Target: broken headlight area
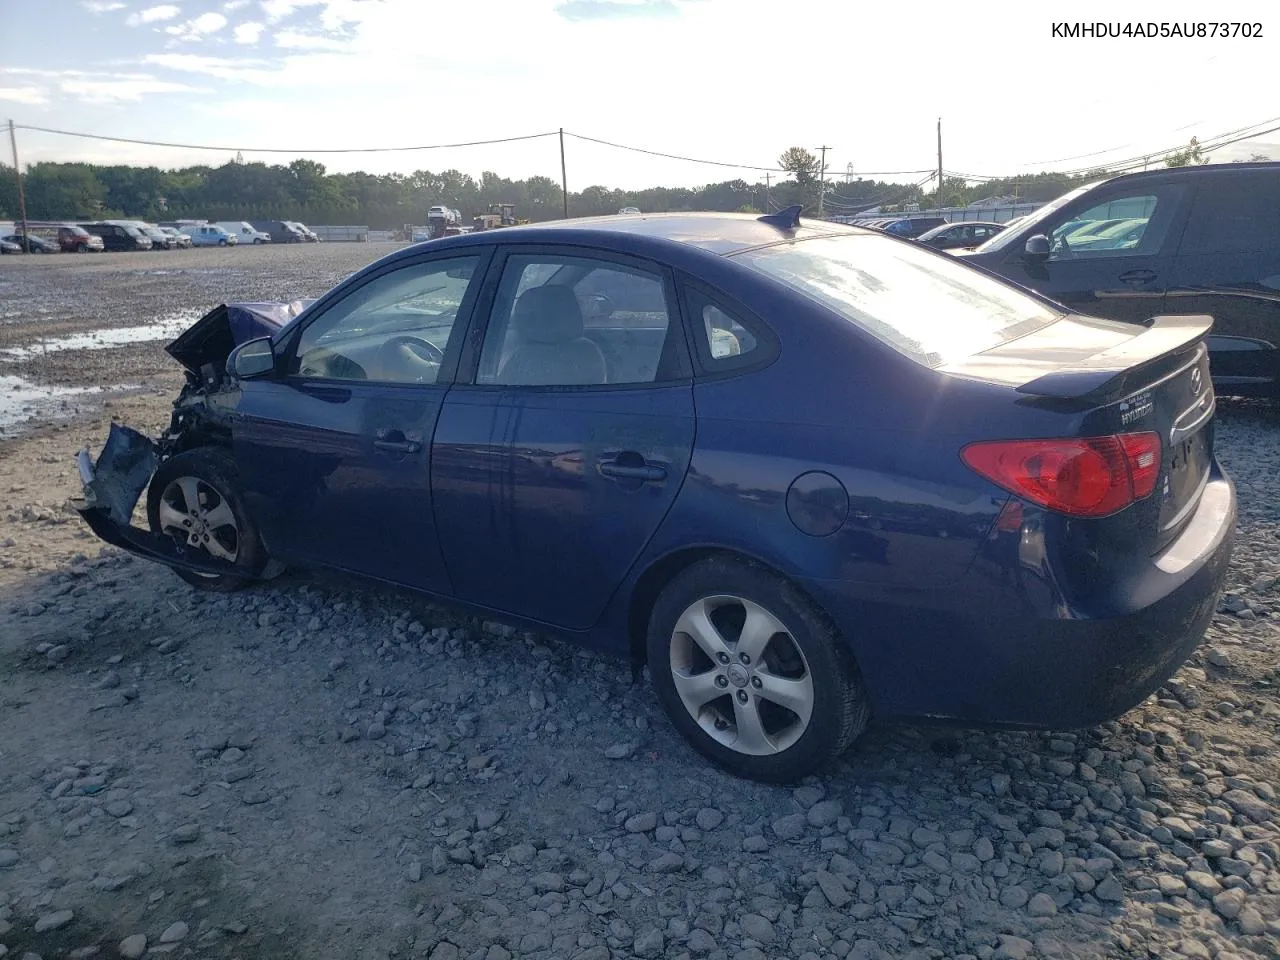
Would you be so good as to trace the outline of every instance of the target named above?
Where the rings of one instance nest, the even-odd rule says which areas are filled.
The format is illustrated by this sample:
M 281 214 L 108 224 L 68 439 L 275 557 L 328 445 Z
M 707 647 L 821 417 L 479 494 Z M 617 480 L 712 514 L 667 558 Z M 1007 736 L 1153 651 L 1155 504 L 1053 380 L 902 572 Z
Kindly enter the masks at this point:
M 246 575 L 245 571 L 170 536 L 132 526 L 132 516 L 158 465 L 174 454 L 205 445 L 231 445 L 230 414 L 235 404 L 235 379 L 226 370 L 227 359 L 236 346 L 251 339 L 274 335 L 313 300 L 284 303 L 228 303 L 213 309 L 166 347 L 166 351 L 187 371 L 187 381 L 176 400 L 168 429 L 155 441 L 134 429 L 113 423 L 102 451 L 95 461 L 85 448 L 76 457 L 84 496 L 70 503 L 101 540 L 149 560 L 202 573 Z M 268 577 L 278 572 L 268 568 L 261 576 Z

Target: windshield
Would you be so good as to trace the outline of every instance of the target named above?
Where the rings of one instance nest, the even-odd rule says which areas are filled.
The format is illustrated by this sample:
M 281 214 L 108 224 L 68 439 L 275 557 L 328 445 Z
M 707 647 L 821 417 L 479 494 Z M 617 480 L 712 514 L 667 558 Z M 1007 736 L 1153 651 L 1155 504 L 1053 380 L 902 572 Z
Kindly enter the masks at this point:
M 983 351 L 1052 323 L 1062 314 L 1012 286 L 970 268 L 947 256 L 870 233 L 787 242 L 744 252 L 734 257 L 821 303 L 904 354 L 933 368 Z
M 1019 220 L 1017 230 L 1006 229 L 977 247 L 975 252 L 980 254 L 1001 249 L 1010 244 L 1018 237 L 1024 235 L 1027 228 L 1031 228 L 1080 196 L 1097 186 L 1095 182 L 1080 187 L 1065 194 L 1037 209 Z

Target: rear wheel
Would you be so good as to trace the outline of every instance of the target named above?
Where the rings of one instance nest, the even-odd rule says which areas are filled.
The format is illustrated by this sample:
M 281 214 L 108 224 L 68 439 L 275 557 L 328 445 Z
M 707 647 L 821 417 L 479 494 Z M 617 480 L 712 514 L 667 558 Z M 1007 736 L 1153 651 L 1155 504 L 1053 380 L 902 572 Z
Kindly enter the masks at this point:
M 238 474 L 229 456 L 215 448 L 198 448 L 174 456 L 162 463 L 152 478 L 148 491 L 148 515 L 151 531 L 169 536 L 209 557 L 231 563 L 244 572 L 244 576 L 229 574 L 206 574 L 174 568 L 176 574 L 192 585 L 206 590 L 225 592 L 237 589 L 262 570 L 266 559 L 257 531 L 245 507 L 239 491 Z
M 845 644 L 818 609 L 795 587 L 763 567 L 726 558 L 714 558 L 697 563 L 676 577 L 659 595 L 648 626 L 648 662 L 658 695 L 673 724 L 698 752 L 739 777 L 787 784 L 815 772 L 844 751 L 868 724 L 869 708 L 865 687 Z

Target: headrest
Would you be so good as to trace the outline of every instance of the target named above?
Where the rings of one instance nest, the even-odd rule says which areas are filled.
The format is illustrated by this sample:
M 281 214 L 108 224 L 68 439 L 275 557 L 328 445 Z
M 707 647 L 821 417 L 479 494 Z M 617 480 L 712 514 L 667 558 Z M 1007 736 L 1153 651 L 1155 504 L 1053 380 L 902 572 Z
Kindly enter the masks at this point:
M 525 343 L 554 344 L 566 343 L 582 337 L 584 324 L 580 305 L 576 297 L 568 287 L 555 285 L 545 285 L 526 290 L 516 301 L 513 312 L 513 325 L 520 340 Z

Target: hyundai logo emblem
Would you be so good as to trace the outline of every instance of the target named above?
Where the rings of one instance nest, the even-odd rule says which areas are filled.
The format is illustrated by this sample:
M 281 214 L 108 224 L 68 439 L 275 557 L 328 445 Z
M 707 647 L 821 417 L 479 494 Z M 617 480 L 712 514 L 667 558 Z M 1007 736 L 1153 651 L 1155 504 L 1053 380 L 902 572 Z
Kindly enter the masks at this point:
M 1202 376 L 1201 371 L 1198 367 L 1192 370 L 1190 384 L 1193 395 L 1197 395 L 1201 392 L 1202 386 Z

